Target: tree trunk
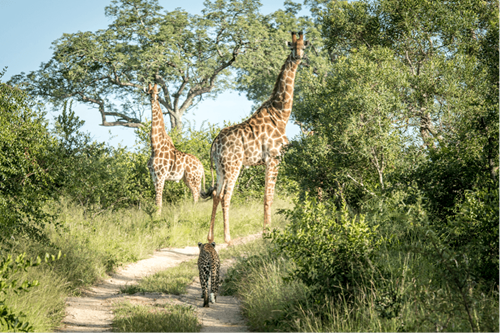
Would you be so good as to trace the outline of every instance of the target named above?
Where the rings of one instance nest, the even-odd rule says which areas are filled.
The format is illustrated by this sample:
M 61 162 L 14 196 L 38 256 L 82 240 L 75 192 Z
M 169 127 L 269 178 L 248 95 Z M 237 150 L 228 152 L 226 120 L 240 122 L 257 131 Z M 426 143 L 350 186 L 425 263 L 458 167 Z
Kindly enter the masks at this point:
M 182 116 L 179 111 L 178 113 L 169 112 L 168 114 L 170 119 L 171 129 L 177 128 L 180 131 L 182 131 L 183 124 L 182 123 Z

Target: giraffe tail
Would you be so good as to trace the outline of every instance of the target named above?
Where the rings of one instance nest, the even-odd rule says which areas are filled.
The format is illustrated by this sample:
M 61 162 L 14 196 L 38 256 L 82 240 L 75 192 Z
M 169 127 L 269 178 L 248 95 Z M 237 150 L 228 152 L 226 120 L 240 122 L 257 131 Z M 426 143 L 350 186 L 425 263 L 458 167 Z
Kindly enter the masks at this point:
M 203 172 L 202 178 L 202 182 L 200 185 L 200 197 L 203 199 L 208 199 L 212 198 L 212 194 L 214 187 L 210 187 L 208 191 L 205 191 L 205 173 Z

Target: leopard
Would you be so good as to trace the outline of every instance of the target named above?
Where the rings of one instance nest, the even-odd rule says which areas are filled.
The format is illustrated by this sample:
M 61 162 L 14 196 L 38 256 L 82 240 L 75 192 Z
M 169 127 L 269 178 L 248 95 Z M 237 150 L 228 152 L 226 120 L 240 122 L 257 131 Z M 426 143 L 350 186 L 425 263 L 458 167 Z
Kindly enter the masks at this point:
M 216 242 L 202 244 L 200 241 L 198 245 L 200 252 L 198 260 L 199 277 L 202 290 L 202 297 L 204 301 L 203 307 L 209 307 L 209 303 L 215 303 L 217 296 L 220 280 L 220 260 L 217 251 L 215 250 Z M 210 278 L 211 278 L 210 293 L 208 288 Z

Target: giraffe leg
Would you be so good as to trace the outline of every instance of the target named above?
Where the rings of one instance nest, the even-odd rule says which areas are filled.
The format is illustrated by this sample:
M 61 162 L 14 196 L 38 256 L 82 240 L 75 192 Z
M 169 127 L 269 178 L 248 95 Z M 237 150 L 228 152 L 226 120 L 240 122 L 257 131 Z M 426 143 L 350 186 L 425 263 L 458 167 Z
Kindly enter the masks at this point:
M 268 162 L 266 166 L 265 183 L 264 210 L 264 221 L 263 228 L 270 226 L 271 222 L 271 208 L 273 201 L 275 186 L 277 178 L 278 172 L 278 165 L 279 161 L 275 158 L 271 158 Z
M 230 202 L 232 195 L 234 187 L 234 183 L 230 184 L 227 185 L 225 193 L 222 199 L 222 210 L 223 214 L 224 232 L 224 242 L 230 245 L 231 243 L 230 231 L 229 220 L 229 212 Z
M 224 226 L 224 239 L 225 243 L 231 245 L 230 229 L 229 222 L 229 213 L 230 203 L 235 184 L 237 180 L 242 164 L 238 163 L 235 167 L 234 165 L 230 172 L 226 170 L 227 183 L 225 189 L 224 195 L 222 198 L 222 206 Z
M 155 193 L 156 191 L 155 200 L 156 205 L 158 208 L 157 215 L 159 215 L 161 214 L 162 206 L 162 197 L 164 186 L 165 179 L 157 179 L 157 181 L 155 183 Z
M 213 201 L 213 207 L 210 225 L 209 232 L 207 238 L 208 242 L 210 243 L 214 241 L 214 225 L 215 221 L 216 213 L 219 203 L 221 200 L 220 196 L 218 195 L 217 190 L 214 190 L 212 195 Z
M 200 196 L 200 191 L 201 179 L 197 179 L 196 175 L 194 175 L 186 170 L 184 175 L 183 180 L 186 185 L 190 190 L 193 196 L 193 200 L 195 204 L 197 203 Z

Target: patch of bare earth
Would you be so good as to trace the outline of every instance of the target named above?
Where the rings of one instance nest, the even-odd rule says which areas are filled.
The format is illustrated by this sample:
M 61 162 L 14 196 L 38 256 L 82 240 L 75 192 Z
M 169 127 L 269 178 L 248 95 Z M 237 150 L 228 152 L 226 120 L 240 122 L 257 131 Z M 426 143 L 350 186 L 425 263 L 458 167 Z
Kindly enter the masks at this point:
M 113 303 L 127 301 L 136 304 L 152 305 L 168 303 L 190 305 L 196 309 L 202 325 L 202 332 L 229 332 L 248 331 L 243 318 L 240 313 L 239 301 L 234 296 L 217 296 L 217 303 L 213 304 L 208 308 L 203 308 L 202 294 L 198 277 L 187 289 L 187 294 L 175 295 L 152 293 L 129 295 L 120 293 L 120 288 L 137 283 L 141 279 L 147 276 L 177 265 L 183 262 L 197 257 L 199 253 L 198 246 L 181 248 L 167 248 L 155 252 L 152 257 L 128 265 L 120 269 L 108 279 L 99 284 L 85 291 L 82 297 L 69 297 L 66 301 L 66 318 L 62 321 L 63 325 L 58 331 L 66 332 L 85 331 L 110 331 L 113 318 Z M 246 243 L 261 237 L 263 233 L 259 233 L 233 240 L 233 246 Z M 224 276 L 228 269 L 235 261 L 227 260 L 221 265 L 221 275 Z M 217 250 L 219 251 L 227 246 L 226 244 L 217 244 Z

